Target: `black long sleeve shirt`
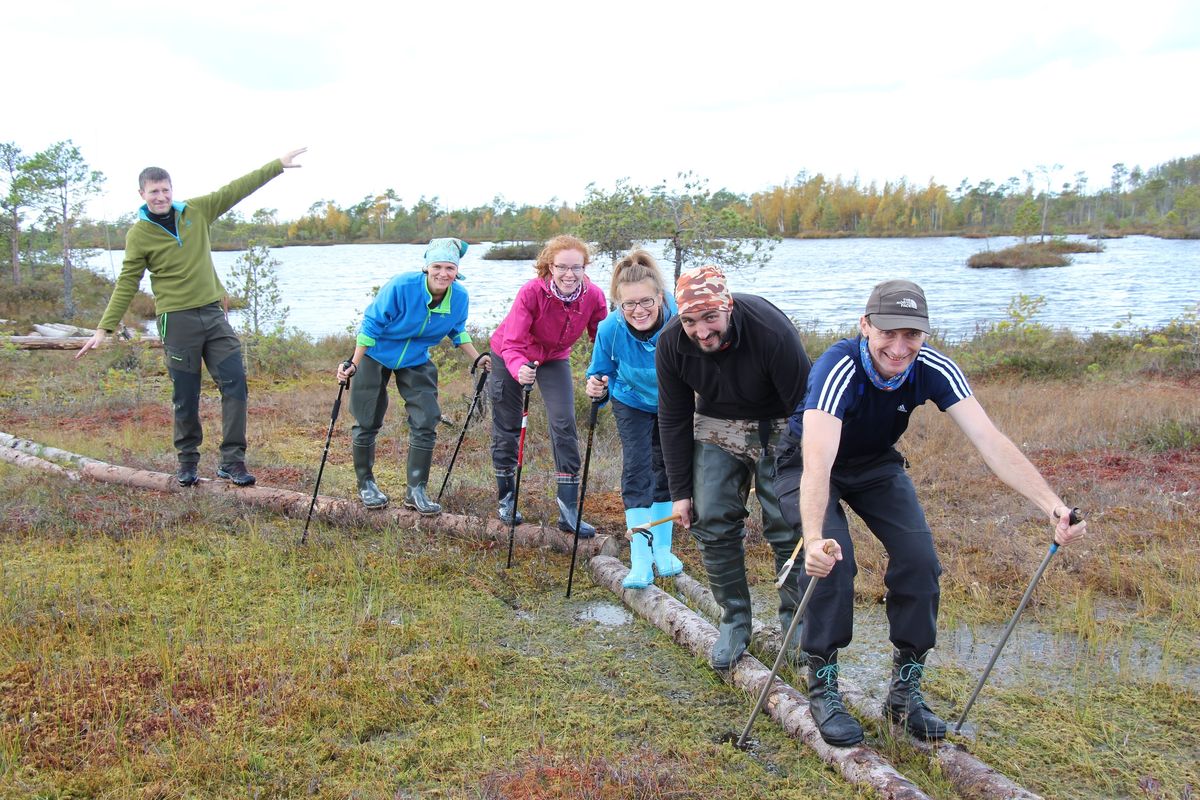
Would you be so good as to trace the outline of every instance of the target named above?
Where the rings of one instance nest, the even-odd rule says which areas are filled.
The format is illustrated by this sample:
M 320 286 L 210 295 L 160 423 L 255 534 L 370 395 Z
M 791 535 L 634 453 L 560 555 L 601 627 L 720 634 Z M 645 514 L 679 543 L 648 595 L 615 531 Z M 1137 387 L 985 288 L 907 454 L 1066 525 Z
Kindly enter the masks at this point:
M 695 412 L 720 419 L 741 420 L 785 419 L 802 403 L 811 362 L 790 319 L 767 300 L 753 295 L 735 294 L 729 325 L 728 347 L 711 355 L 700 350 L 684 331 L 678 317 L 673 318 L 662 331 L 656 351 L 659 431 L 672 500 L 692 498 L 693 421 Z

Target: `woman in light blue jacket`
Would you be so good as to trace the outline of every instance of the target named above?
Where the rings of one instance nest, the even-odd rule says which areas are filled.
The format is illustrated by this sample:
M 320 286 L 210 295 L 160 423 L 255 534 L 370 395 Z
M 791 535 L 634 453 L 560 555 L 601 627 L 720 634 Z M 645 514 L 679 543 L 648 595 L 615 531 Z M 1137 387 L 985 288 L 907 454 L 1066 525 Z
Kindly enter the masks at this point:
M 390 500 L 376 485 L 373 473 L 376 440 L 388 406 L 388 383 L 393 377 L 405 405 L 410 429 L 405 506 L 427 516 L 440 513 L 441 507 L 427 496 L 426 489 L 441 411 L 438 402 L 438 371 L 429 356 L 429 348 L 446 338 L 475 360 L 479 356 L 465 329 L 469 307 L 467 292 L 457 284 L 460 260 L 467 250 L 467 243 L 453 238 L 432 239 L 425 252 L 423 271 L 398 274 L 383 286 L 364 313 L 352 361 L 337 367 L 339 383 L 353 378 L 349 405 L 356 422 L 352 429 L 352 453 L 360 498 L 368 509 L 384 508 Z M 482 368 L 490 369 L 490 357 L 483 358 Z
M 622 445 L 622 497 L 629 529 L 670 515 L 672 508 L 658 431 L 658 402 L 655 351 L 660 332 L 675 313 L 675 302 L 652 255 L 643 250 L 634 250 L 614 264 L 610 296 L 621 313 L 609 315 L 599 326 L 585 389 L 588 396 L 597 399 L 609 394 Z M 668 521 L 652 528 L 653 547 L 643 535 L 635 535 L 631 543 L 631 568 L 622 585 L 627 588 L 645 588 L 653 582 L 655 569 L 661 578 L 682 573 L 682 563 L 671 553 L 672 523 Z

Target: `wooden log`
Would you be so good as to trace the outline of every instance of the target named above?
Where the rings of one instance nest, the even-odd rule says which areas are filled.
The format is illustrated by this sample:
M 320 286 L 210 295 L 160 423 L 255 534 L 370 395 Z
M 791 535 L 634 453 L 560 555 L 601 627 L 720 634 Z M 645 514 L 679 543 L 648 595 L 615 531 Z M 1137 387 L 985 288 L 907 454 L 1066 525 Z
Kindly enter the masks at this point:
M 1040 796 L 1017 784 L 969 752 L 959 743 L 944 740 L 940 742 L 925 742 L 908 736 L 907 742 L 937 761 L 943 773 L 963 797 L 981 800 L 1041 800 Z M 709 588 L 684 573 L 675 577 L 675 587 L 703 613 L 713 619 L 719 619 L 721 611 Z M 882 725 L 886 725 L 880 701 L 871 699 L 859 686 L 844 677 L 839 677 L 839 685 L 846 700 L 860 715 Z M 781 635 L 776 626 L 766 626 L 754 621 L 755 635 L 752 639 L 752 647 L 761 656 L 772 662 L 779 652 Z
M 45 336 L 7 336 L 0 338 L 0 345 L 10 344 L 18 349 L 27 350 L 79 350 L 91 337 L 70 337 L 60 338 Z M 124 343 L 134 343 L 153 348 L 162 348 L 161 339 L 145 337 L 131 340 L 120 340 Z M 101 349 L 113 346 L 111 341 L 101 345 Z
M 89 462 L 104 463 L 87 457 L 56 448 L 43 445 L 28 439 L 19 438 L 7 433 L 0 431 L 0 445 L 43 459 L 69 464 L 73 466 L 81 466 Z
M 10 447 L 0 445 L 0 460 L 17 466 L 42 470 L 56 473 L 73 480 L 79 480 L 79 474 L 66 469 L 42 458 L 22 452 Z
M 723 612 L 708 588 L 685 572 L 674 578 L 675 586 L 686 599 L 692 603 L 706 616 L 712 620 L 719 620 Z M 777 626 L 764 625 L 757 620 L 752 620 L 751 650 L 765 659 L 772 661 L 780 649 L 782 634 Z
M 312 494 L 261 486 L 237 487 L 230 483 L 202 478 L 194 487 L 180 488 L 174 475 L 119 466 L 0 432 L 0 446 L 36 457 L 40 460 L 50 459 L 72 465 L 81 475 L 100 482 L 112 483 L 165 492 L 193 491 L 224 494 L 241 503 L 295 518 L 306 518 Z M 437 530 L 448 534 L 476 540 L 485 538 L 507 543 L 509 527 L 497 519 L 444 513 L 433 517 L 424 517 L 409 509 L 394 507 L 378 510 L 366 510 L 359 501 L 318 495 L 312 517 L 333 524 L 349 523 Z M 515 544 L 524 547 L 542 547 L 563 553 L 571 552 L 573 536 L 552 528 L 527 523 L 516 526 L 513 537 Z M 578 552 L 584 559 L 600 552 L 619 553 L 620 537 L 598 534 L 594 539 L 580 539 Z
M 871 787 L 882 797 L 896 800 L 928 797 L 914 783 L 902 775 L 876 751 L 862 744 L 846 748 L 833 747 L 824 742 L 809 711 L 807 698 L 795 689 L 777 679 L 763 711 L 781 725 L 788 735 L 803 740 L 827 763 L 835 767 L 850 782 Z M 616 559 L 603 555 L 592 558 L 588 564 L 589 572 L 596 583 L 609 589 L 628 607 L 658 627 L 697 656 L 707 659 L 718 634 L 716 628 L 679 601 L 654 586 L 639 590 L 622 588 L 621 582 L 629 570 Z M 725 680 L 757 697 L 770 675 L 770 670 L 748 653 L 740 659 L 728 673 L 717 673 Z

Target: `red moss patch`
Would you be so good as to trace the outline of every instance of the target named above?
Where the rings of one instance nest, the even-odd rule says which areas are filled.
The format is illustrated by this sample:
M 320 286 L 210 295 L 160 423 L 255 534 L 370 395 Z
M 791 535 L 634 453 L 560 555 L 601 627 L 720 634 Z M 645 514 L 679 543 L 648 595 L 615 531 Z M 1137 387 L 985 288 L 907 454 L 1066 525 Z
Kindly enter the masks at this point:
M 1067 454 L 1044 450 L 1033 454 L 1032 459 L 1047 478 L 1082 479 L 1098 482 L 1127 482 L 1131 480 L 1150 480 L 1166 492 L 1188 492 L 1200 489 L 1200 449 L 1172 450 L 1159 453 L 1144 453 L 1133 451 L 1098 450 Z
M 160 402 L 130 408 L 104 409 L 77 416 L 54 420 L 57 428 L 88 433 L 107 432 L 126 427 L 134 427 L 140 430 L 165 430 L 168 434 L 173 424 L 173 415 L 169 407 Z
M 484 797 L 503 797 L 507 800 L 555 800 L 562 798 L 597 800 L 679 798 L 690 796 L 672 776 L 684 772 L 682 764 L 668 762 L 655 752 L 644 750 L 614 763 L 598 755 L 582 759 L 541 751 L 531 754 L 511 772 L 486 774 L 481 781 Z
M 175 735 L 191 733 L 211 728 L 221 707 L 242 706 L 247 698 L 264 691 L 263 671 L 254 664 L 232 670 L 217 662 L 180 661 L 175 676 L 165 676 L 160 666 L 143 656 L 127 660 L 94 662 L 60 672 L 48 673 L 37 663 L 19 663 L 0 676 L 0 729 L 7 740 L 19 742 L 25 761 L 43 769 L 72 769 L 86 762 L 92 766 L 115 763 L 124 751 L 144 749 L 147 745 Z

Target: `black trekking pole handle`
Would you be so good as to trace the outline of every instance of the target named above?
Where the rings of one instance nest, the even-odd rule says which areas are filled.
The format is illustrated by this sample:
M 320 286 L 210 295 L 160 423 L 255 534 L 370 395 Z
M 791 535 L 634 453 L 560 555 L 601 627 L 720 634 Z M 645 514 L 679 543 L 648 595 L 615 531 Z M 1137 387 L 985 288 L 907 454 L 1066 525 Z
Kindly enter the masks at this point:
M 479 363 L 485 356 L 489 356 L 491 352 L 484 352 L 477 355 L 477 356 L 472 363 L 470 370 L 470 374 L 474 375 L 478 368 Z
M 607 392 L 600 398 L 593 398 L 591 404 L 588 428 L 588 438 L 581 483 L 576 511 L 571 559 L 566 597 L 570 599 L 573 583 L 573 577 L 576 561 L 579 537 L 587 486 L 593 442 L 599 407 L 606 401 L 608 396 Z
M 307 536 L 324 469 L 328 454 L 333 430 L 339 415 L 343 393 L 349 386 L 353 373 L 343 381 L 339 381 L 339 390 L 332 408 L 331 418 L 312 498 L 310 502 L 305 525 L 300 544 L 306 544 Z M 344 371 L 353 365 L 357 373 L 357 367 L 351 360 L 347 359 L 341 365 Z
M 1052 540 L 1051 545 L 1034 574 L 1014 614 L 993 651 L 991 658 L 955 726 L 955 733 L 959 733 L 967 716 L 983 687 L 1000 654 L 1029 600 L 1036 585 L 1059 547 L 1058 543 Z M 1084 520 L 1079 508 L 1070 508 L 1069 525 L 1076 525 Z

